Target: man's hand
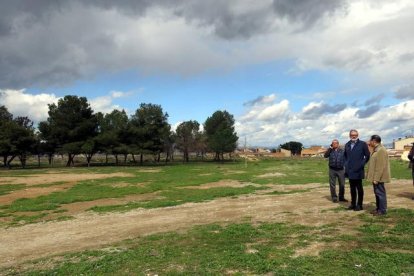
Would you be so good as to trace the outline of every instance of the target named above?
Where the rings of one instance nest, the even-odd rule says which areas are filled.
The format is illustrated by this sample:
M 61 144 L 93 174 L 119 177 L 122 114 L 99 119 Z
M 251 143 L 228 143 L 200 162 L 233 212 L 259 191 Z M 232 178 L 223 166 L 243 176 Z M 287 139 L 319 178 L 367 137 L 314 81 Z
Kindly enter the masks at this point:
M 378 184 L 378 181 L 373 181 L 373 183 L 374 185 Z

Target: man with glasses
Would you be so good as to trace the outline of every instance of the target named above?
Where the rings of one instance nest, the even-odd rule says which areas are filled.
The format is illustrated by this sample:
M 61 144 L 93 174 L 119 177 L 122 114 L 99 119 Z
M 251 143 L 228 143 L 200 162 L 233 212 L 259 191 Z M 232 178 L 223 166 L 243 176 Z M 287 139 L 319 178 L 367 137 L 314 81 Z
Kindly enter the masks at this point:
M 370 157 L 370 153 L 368 147 L 366 143 L 358 139 L 359 135 L 357 130 L 353 129 L 349 131 L 350 141 L 346 143 L 344 155 L 345 159 L 345 177 L 349 178 L 351 197 L 351 204 L 348 208 L 349 210 L 360 211 L 363 209 L 363 202 L 364 192 L 362 184 L 362 180 L 365 176 L 364 167 L 368 161 Z

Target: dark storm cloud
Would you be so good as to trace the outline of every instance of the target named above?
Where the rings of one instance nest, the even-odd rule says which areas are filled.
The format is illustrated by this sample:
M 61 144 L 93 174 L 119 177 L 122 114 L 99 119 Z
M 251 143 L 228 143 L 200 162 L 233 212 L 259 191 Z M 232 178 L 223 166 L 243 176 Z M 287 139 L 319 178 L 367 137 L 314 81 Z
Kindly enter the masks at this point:
M 372 105 L 365 109 L 361 109 L 356 112 L 356 116 L 359 118 L 366 118 L 370 117 L 379 111 L 382 108 L 378 105 Z
M 347 104 L 341 104 L 331 105 L 324 103 L 319 106 L 315 106 L 307 110 L 301 114 L 301 118 L 306 120 L 310 120 L 317 119 L 324 114 L 330 114 L 339 112 L 343 110 L 347 107 Z
M 398 99 L 406 99 L 410 100 L 414 99 L 414 85 L 412 84 L 405 86 L 398 89 L 394 94 L 394 96 Z
M 296 5 L 292 5 L 292 0 L 259 2 L 231 0 L 227 1 L 217 0 L 204 1 L 194 0 L 125 0 L 121 1 L 99 0 L 75 0 L 71 1 L 55 0 L 6 0 L 1 3 L 0 16 L 0 88 L 11 88 L 18 89 L 34 85 L 43 87 L 68 85 L 79 79 L 91 78 L 102 72 L 114 72 L 136 68 L 145 72 L 153 70 L 159 71 L 166 70 L 176 72 L 178 68 L 183 68 L 184 74 L 190 74 L 212 66 L 215 61 L 206 56 L 197 56 L 197 63 L 188 51 L 197 51 L 187 44 L 173 41 L 168 49 L 154 47 L 151 40 L 145 49 L 145 44 L 150 34 L 138 30 L 133 36 L 122 34 L 123 25 L 131 23 L 141 24 L 134 20 L 147 15 L 151 9 L 160 10 L 155 20 L 165 21 L 182 18 L 188 25 L 209 30 L 218 38 L 224 40 L 246 40 L 261 34 L 277 31 L 277 20 L 286 18 L 290 21 L 306 26 L 314 24 L 318 19 L 345 6 L 343 1 L 336 0 L 324 1 L 293 1 Z M 123 44 L 115 44 L 118 34 L 124 39 Z M 180 55 L 188 56 L 188 61 L 183 61 Z M 129 45 L 137 45 L 136 50 Z
M 288 18 L 291 21 L 298 22 L 302 24 L 305 29 L 312 26 L 325 15 L 330 15 L 339 10 L 346 11 L 348 1 L 342 0 L 273 0 L 273 6 L 274 10 L 277 15 Z
M 275 98 L 275 96 L 271 95 L 269 96 L 260 96 L 252 100 L 248 101 L 244 103 L 243 102 L 243 106 L 248 106 L 246 107 L 253 106 L 273 102 L 273 101 Z
M 374 104 L 376 105 L 380 103 L 385 96 L 383 93 L 377 95 L 372 97 L 365 101 L 364 105 L 367 106 L 373 105 Z

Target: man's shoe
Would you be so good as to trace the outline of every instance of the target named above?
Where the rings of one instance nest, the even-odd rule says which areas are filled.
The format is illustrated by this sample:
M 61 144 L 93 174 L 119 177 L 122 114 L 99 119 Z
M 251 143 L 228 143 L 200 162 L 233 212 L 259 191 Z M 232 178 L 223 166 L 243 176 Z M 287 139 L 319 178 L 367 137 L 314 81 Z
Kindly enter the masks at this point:
M 348 207 L 347 210 L 354 210 L 355 208 L 355 206 L 352 206 L 352 205 Z
M 370 212 L 370 214 L 374 215 L 379 212 L 378 211 L 378 210 L 374 210 Z
M 334 203 L 337 203 L 338 201 L 339 200 L 335 198 L 331 201 Z
M 379 212 L 379 211 L 375 213 L 374 212 L 373 216 L 383 216 L 387 214 L 383 212 Z
M 354 209 L 354 211 L 359 211 L 363 210 L 362 206 L 356 206 Z
M 348 202 L 348 200 L 344 198 L 338 200 L 341 202 Z

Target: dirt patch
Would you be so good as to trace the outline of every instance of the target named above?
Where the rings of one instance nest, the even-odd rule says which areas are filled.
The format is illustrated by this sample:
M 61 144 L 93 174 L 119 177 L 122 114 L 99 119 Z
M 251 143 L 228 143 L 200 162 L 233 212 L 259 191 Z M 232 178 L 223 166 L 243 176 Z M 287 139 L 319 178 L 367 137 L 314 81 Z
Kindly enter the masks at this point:
M 246 173 L 246 171 L 238 170 L 229 170 L 224 173 L 231 174 L 241 174 Z
M 320 226 L 328 224 L 341 224 L 334 235 L 348 234 L 362 224 L 357 216 L 362 212 L 344 211 L 334 212 L 341 205 L 332 203 L 329 199 L 329 186 L 321 188 L 315 188 L 308 192 L 273 196 L 269 195 L 249 195 L 236 198 L 221 198 L 213 201 L 198 203 L 189 203 L 173 207 L 153 209 L 138 209 L 123 213 L 110 213 L 102 215 L 89 212 L 76 215 L 73 220 L 57 222 L 50 222 L 26 225 L 14 228 L 0 229 L 0 267 L 16 265 L 25 261 L 57 254 L 104 247 L 119 241 L 151 234 L 170 231 L 183 231 L 197 225 L 216 223 L 225 223 L 242 222 L 248 218 L 252 223 L 273 222 L 293 223 L 314 226 Z M 387 185 L 387 192 L 389 208 L 407 208 L 414 209 L 414 201 L 398 195 L 404 192 L 413 190 L 411 180 L 405 181 L 396 181 Z M 369 206 L 375 202 L 372 190 L 366 187 L 365 212 L 370 212 Z
M 311 244 L 306 247 L 302 248 L 296 250 L 294 255 L 292 256 L 295 258 L 302 256 L 319 256 L 320 252 L 325 251 L 323 250 L 339 248 L 342 246 L 342 243 L 336 242 L 332 242 L 328 243 L 324 242 L 312 242 Z
M 34 198 L 40 196 L 49 194 L 53 192 L 57 192 L 65 190 L 77 184 L 75 183 L 77 182 L 68 182 L 63 184 L 46 187 L 30 187 L 25 189 L 14 191 L 8 194 L 0 196 L 0 205 L 6 205 L 10 204 L 14 201 L 21 198 Z
M 277 172 L 273 172 L 275 173 L 268 173 L 257 176 L 255 177 L 259 178 L 263 178 L 278 177 L 286 176 L 286 174 Z
M 133 186 L 136 187 L 143 187 L 148 184 L 149 184 L 149 182 L 145 183 L 135 183 L 121 182 L 117 182 L 112 184 L 109 186 L 116 188 L 121 188 Z
M 140 169 L 136 172 L 151 173 L 155 173 L 162 172 L 162 170 L 160 169 Z
M 160 196 L 158 192 L 154 192 L 156 193 L 151 193 L 135 195 L 129 195 L 122 198 L 109 198 L 90 201 L 83 202 L 79 202 L 67 204 L 62 205 L 62 209 L 68 210 L 64 214 L 74 215 L 79 214 L 93 207 L 98 206 L 102 206 L 117 205 L 126 204 L 132 202 L 146 201 L 150 200 L 161 199 L 165 197 Z
M 212 188 L 229 187 L 236 188 L 240 188 L 248 186 L 263 186 L 258 184 L 252 183 L 240 183 L 239 181 L 233 180 L 221 180 L 223 181 L 214 182 L 203 184 L 196 186 L 189 186 L 181 187 L 181 189 L 194 189 L 203 190 Z
M 0 178 L 0 184 L 25 184 L 29 186 L 35 185 L 55 183 L 58 182 L 75 182 L 87 180 L 103 179 L 107 178 L 116 177 L 132 177 L 135 175 L 128 173 L 121 173 L 99 174 L 93 174 L 89 173 L 81 174 L 56 173 L 48 173 L 47 175 L 43 174 L 39 175 L 31 175 L 20 177 L 4 177 Z
M 89 180 L 104 179 L 114 177 L 130 177 L 134 176 L 133 174 L 123 173 L 112 173 L 110 174 L 57 174 L 37 175 L 33 175 L 22 177 L 4 177 L 0 178 L 0 184 L 14 184 L 23 183 L 27 185 L 27 188 L 20 190 L 13 191 L 8 194 L 0 196 L 0 205 L 7 205 L 20 198 L 33 198 L 44 195 L 65 190 L 76 185 L 78 181 Z M 51 184 L 55 183 L 57 184 L 45 187 L 36 187 L 36 185 L 47 184 Z

